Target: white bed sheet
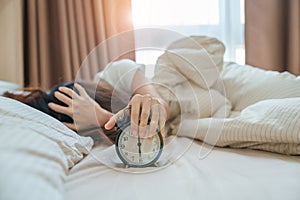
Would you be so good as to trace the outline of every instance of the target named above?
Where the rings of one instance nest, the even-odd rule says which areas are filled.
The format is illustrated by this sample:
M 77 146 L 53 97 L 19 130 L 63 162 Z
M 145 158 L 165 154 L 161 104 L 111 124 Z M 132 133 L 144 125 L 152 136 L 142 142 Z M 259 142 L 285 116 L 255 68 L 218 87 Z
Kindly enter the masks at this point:
M 192 144 L 180 158 L 167 167 L 146 173 L 130 173 L 122 172 L 108 167 L 102 164 L 97 160 L 103 151 L 102 147 L 94 148 L 91 153 L 71 169 L 65 183 L 66 199 L 78 200 L 87 199 L 91 200 L 96 199 L 103 199 L 107 200 L 112 199 L 166 199 L 200 199 L 211 200 L 228 199 L 232 200 L 249 199 L 280 200 L 284 199 L 295 200 L 300 200 L 300 156 L 289 156 L 254 150 L 244 149 L 215 148 L 203 159 L 199 159 L 199 154 L 202 144 L 197 141 L 191 141 L 191 139 L 181 137 L 175 137 L 172 144 L 174 152 L 189 143 Z M 132 172 L 142 172 L 149 169 L 128 169 Z M 173 151 L 170 147 L 166 151 Z

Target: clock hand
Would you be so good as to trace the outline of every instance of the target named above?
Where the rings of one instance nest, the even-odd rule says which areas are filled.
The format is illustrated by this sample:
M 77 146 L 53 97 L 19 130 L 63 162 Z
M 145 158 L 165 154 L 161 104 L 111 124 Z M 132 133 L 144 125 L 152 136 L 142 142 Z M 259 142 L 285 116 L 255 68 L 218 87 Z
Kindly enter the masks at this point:
M 137 143 L 139 150 L 139 157 L 141 157 L 141 144 L 140 135 L 138 132 L 138 143 Z

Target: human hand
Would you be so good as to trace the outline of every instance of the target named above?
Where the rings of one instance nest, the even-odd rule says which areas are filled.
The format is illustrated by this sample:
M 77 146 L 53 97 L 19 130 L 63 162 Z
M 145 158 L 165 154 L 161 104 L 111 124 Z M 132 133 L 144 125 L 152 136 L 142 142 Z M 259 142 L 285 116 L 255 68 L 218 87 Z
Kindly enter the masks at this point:
M 103 126 L 108 120 L 112 115 L 112 114 L 104 109 L 95 101 L 88 95 L 83 87 L 76 83 L 75 82 L 74 87 L 79 91 L 79 95 L 73 90 L 67 87 L 60 87 L 59 90 L 54 93 L 54 96 L 59 100 L 68 106 L 63 106 L 53 103 L 48 104 L 49 108 L 59 113 L 65 114 L 74 119 L 74 123 L 69 123 L 63 122 L 66 126 L 73 130 L 80 130 L 92 127 L 99 126 Z
M 134 136 L 141 135 L 139 136 L 143 138 L 148 137 L 152 137 L 155 133 L 158 128 L 163 136 L 165 136 L 165 124 L 167 117 L 167 113 L 164 105 L 159 98 L 154 97 L 147 95 L 136 94 L 132 98 L 127 107 L 121 110 L 110 118 L 110 120 L 103 126 L 108 130 L 113 128 L 118 120 L 126 115 L 130 114 L 131 122 L 131 131 Z M 149 118 L 150 120 L 150 125 L 149 132 L 147 132 L 147 127 Z M 129 109 L 130 113 L 127 112 L 127 109 Z

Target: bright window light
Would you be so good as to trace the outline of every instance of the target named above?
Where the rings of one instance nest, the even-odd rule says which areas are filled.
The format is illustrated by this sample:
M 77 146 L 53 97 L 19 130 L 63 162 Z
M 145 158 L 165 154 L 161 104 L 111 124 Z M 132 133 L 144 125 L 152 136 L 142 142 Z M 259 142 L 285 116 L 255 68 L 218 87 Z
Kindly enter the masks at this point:
M 132 0 L 132 17 L 135 28 L 159 27 L 174 31 L 183 35 L 183 36 L 198 35 L 204 35 L 217 38 L 225 44 L 226 50 L 224 57 L 224 61 L 231 61 L 243 64 L 245 63 L 244 34 L 245 14 L 244 10 L 245 0 Z M 151 49 L 140 49 L 136 51 L 136 61 L 151 66 L 156 63 L 157 58 L 164 52 Z M 141 44 L 144 39 L 142 38 L 136 39 L 134 39 L 137 47 Z M 154 72 L 148 70 L 150 77 Z M 154 41 L 161 39 L 159 38 L 152 38 Z
M 144 26 L 159 25 L 184 25 L 215 24 L 219 24 L 219 0 L 183 0 L 185 1 L 179 0 L 132 0 L 133 22 L 136 27 Z
M 241 47 L 236 48 L 235 53 L 235 58 L 236 58 L 235 62 L 237 62 L 239 64 L 244 64 L 245 62 L 245 50 L 243 46 Z
M 245 11 L 244 6 L 245 8 L 245 2 L 244 1 L 246 0 L 240 0 L 240 13 L 241 11 L 240 18 L 241 24 L 245 24 Z
M 158 57 L 164 53 L 163 51 L 155 50 L 143 49 L 145 50 L 140 50 L 136 51 L 136 62 L 139 63 L 145 64 L 145 74 L 147 78 L 152 78 L 154 74 L 155 63 Z

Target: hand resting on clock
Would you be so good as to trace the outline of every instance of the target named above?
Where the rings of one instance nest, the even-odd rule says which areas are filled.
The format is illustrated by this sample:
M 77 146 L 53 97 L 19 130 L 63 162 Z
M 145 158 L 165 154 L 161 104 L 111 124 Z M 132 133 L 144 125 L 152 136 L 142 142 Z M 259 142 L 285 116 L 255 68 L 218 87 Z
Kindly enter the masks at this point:
M 126 108 L 121 110 L 111 117 L 107 122 L 104 127 L 109 130 L 113 128 L 118 120 L 126 115 L 130 114 L 131 124 L 131 133 L 135 136 L 139 133 L 141 137 L 150 137 L 159 129 L 162 135 L 165 136 L 165 132 L 164 128 L 167 117 L 167 111 L 164 104 L 160 98 L 152 96 L 148 94 L 145 95 L 137 94 L 134 95 Z M 149 121 L 149 132 L 147 132 L 146 128 L 148 124 Z

